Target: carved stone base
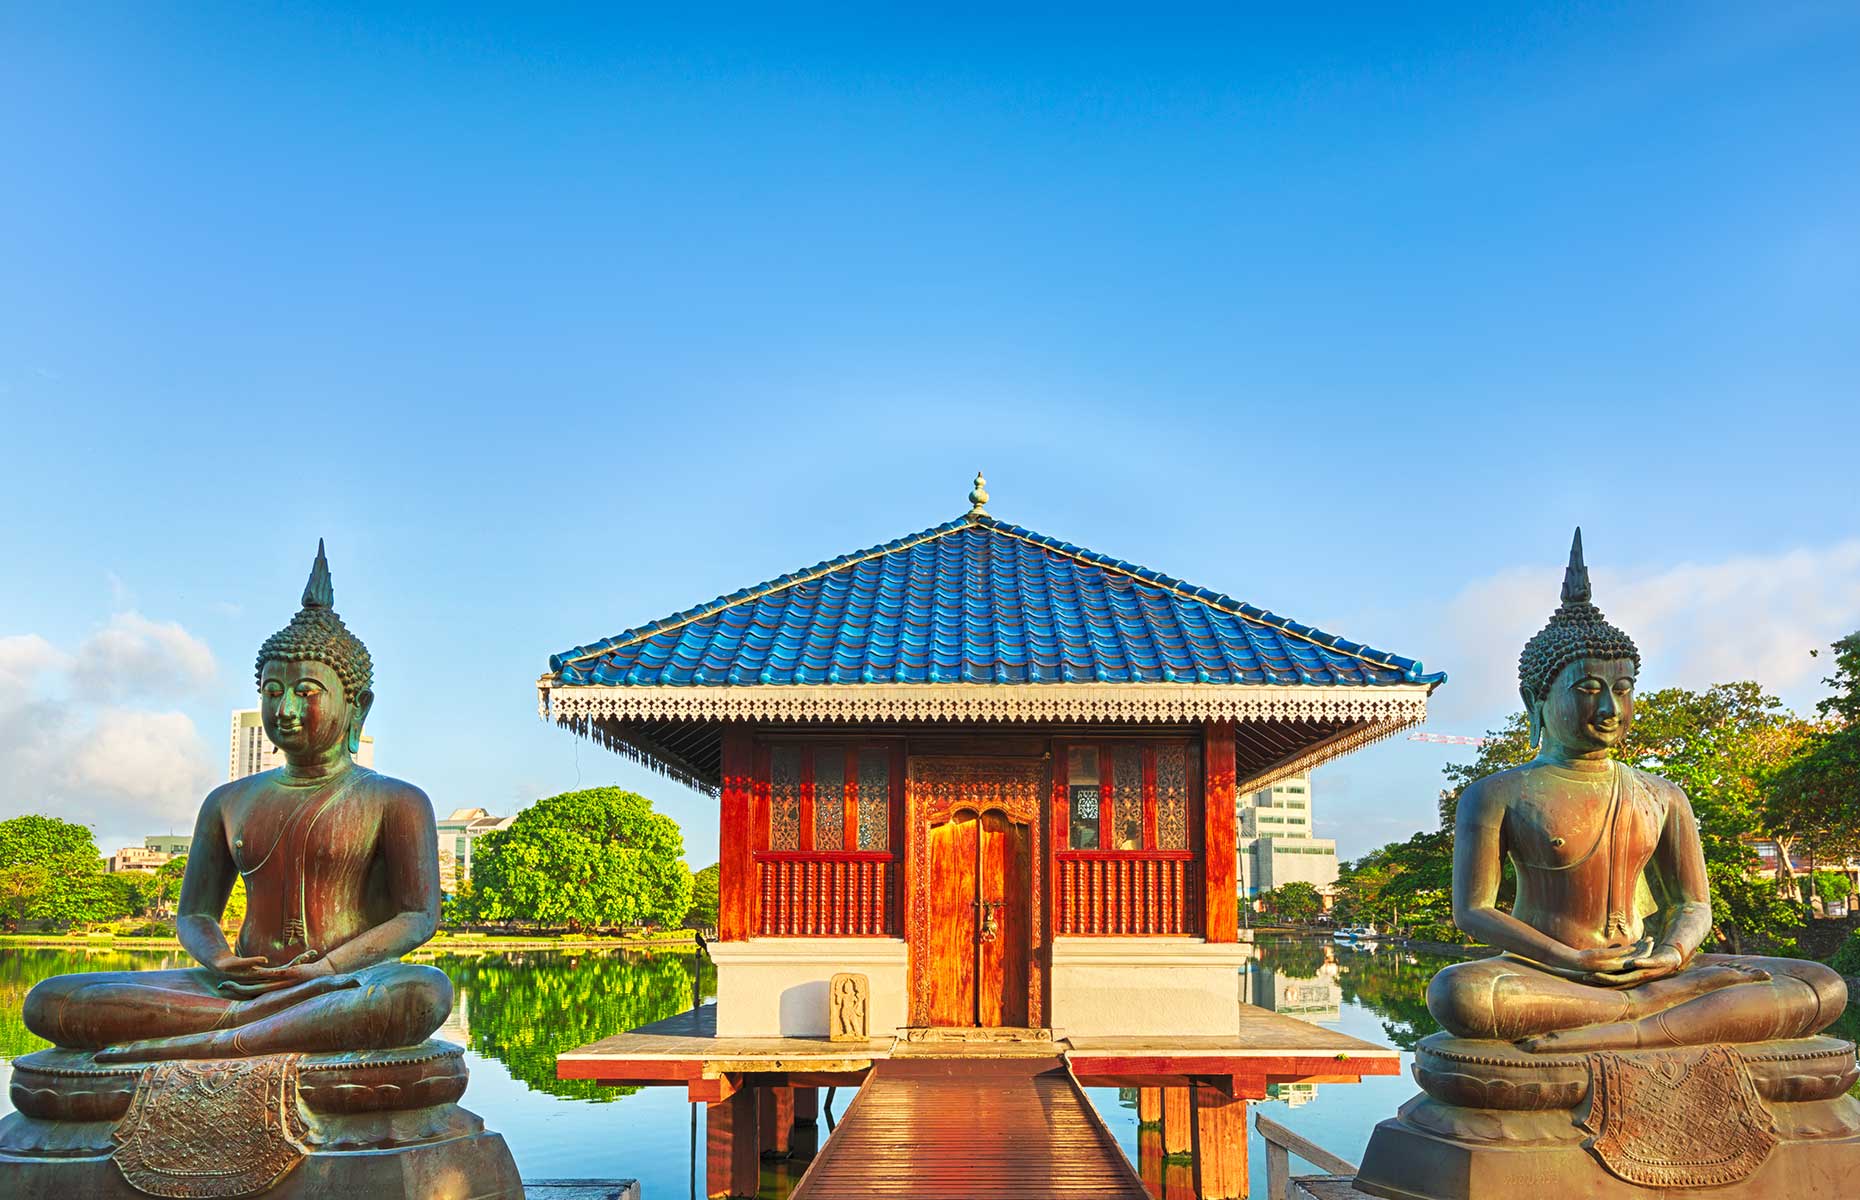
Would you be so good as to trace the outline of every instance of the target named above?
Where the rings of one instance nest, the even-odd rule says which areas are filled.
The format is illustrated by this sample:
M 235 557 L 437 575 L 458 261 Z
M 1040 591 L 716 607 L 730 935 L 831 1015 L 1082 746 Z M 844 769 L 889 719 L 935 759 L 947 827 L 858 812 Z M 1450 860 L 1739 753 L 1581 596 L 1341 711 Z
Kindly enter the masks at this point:
M 103 1064 L 86 1052 L 48 1049 L 16 1060 L 9 1093 L 17 1110 L 0 1121 L 0 1196 L 30 1200 L 161 1197 L 283 1200 L 327 1196 L 477 1200 L 522 1200 L 522 1186 L 504 1140 L 456 1102 L 468 1082 L 462 1052 L 446 1042 L 429 1042 L 419 1046 L 354 1054 L 282 1055 L 148 1064 Z
M 522 1200 L 524 1192 L 513 1161 L 501 1135 L 484 1130 L 478 1118 L 453 1104 L 439 1120 L 458 1129 L 455 1137 L 379 1149 L 313 1150 L 272 1188 L 258 1194 L 265 1200 L 314 1200 L 331 1197 L 395 1200 Z M 12 1200 L 146 1200 L 149 1196 L 131 1185 L 106 1149 L 99 1152 L 97 1143 L 109 1144 L 111 1123 L 46 1122 L 14 1113 L 0 1121 L 0 1194 Z
M 1436 1035 L 1416 1049 L 1415 1077 L 1428 1089 L 1375 1129 L 1355 1182 L 1359 1192 L 1392 1200 L 1486 1200 L 1537 1195 L 1563 1200 L 1665 1200 L 1694 1194 L 1714 1200 L 1830 1200 L 1851 1195 L 1860 1173 L 1860 1103 L 1844 1092 L 1854 1081 L 1853 1045 L 1827 1037 L 1754 1045 L 1536 1058 L 1506 1043 L 1464 1041 Z

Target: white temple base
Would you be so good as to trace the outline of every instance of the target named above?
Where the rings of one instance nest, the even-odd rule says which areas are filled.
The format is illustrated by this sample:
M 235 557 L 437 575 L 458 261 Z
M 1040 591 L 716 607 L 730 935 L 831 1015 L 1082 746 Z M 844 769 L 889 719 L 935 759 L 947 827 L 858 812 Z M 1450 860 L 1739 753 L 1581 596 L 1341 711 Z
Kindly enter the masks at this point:
M 819 1037 L 827 1035 L 828 991 L 832 975 L 845 972 L 867 975 L 869 981 L 868 1032 L 875 1037 L 891 1036 L 906 1026 L 908 1018 L 908 950 L 904 940 L 883 938 L 758 938 L 746 942 L 711 942 L 707 949 L 717 968 L 717 1037 Z
M 1240 998 L 1240 968 L 1248 952 L 1241 943 L 1211 944 L 1196 938 L 1130 937 L 1073 937 L 1057 937 L 1052 948 L 1052 1025 L 1057 1037 L 1232 1036 L 1236 1031 Z

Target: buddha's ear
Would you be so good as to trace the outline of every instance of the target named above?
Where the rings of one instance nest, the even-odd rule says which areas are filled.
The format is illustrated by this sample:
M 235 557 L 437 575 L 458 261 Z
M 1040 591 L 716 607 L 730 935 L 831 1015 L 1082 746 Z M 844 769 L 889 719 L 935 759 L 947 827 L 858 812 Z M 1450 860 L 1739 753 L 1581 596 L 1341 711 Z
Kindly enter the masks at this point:
M 1520 691 L 1528 721 L 1528 744 L 1530 749 L 1535 750 L 1540 747 L 1543 734 L 1542 699 L 1535 697 L 1527 687 L 1521 687 Z
M 359 752 L 363 727 L 371 709 L 374 698 L 372 690 L 364 689 L 355 696 L 351 703 L 351 712 L 347 739 L 347 750 L 352 755 Z

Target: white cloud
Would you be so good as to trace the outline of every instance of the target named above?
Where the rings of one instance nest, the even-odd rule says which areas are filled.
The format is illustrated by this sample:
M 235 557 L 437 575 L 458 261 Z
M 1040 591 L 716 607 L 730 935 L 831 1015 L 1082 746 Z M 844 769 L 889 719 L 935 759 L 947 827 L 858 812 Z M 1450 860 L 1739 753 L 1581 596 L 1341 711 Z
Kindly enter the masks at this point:
M 49 671 L 62 668 L 68 659 L 42 636 L 29 634 L 0 637 L 0 711 L 30 695 L 40 676 Z
M 107 625 L 90 636 L 78 648 L 71 674 L 76 685 L 103 699 L 137 695 L 170 695 L 197 691 L 212 682 L 218 669 L 210 649 L 177 623 L 158 623 L 132 611 L 115 614 Z
M 1754 678 L 1797 710 L 1806 710 L 1821 694 L 1828 661 L 1809 654 L 1860 627 L 1860 539 L 1766 556 L 1742 556 L 1717 562 L 1591 569 L 1596 604 L 1641 647 L 1643 687 L 1700 686 Z M 1495 720 L 1516 707 L 1516 655 L 1556 607 L 1563 568 L 1513 568 L 1467 585 L 1447 605 L 1434 639 L 1451 678 L 1429 707 L 1441 721 Z
M 201 799 L 217 780 L 216 763 L 191 719 L 182 712 L 134 706 L 126 702 L 136 696 L 170 697 L 198 691 L 213 680 L 217 669 L 208 647 L 177 624 L 152 621 L 134 613 L 121 613 L 68 654 L 37 634 L 0 637 L 0 818 L 33 811 L 93 825 L 108 835 L 125 830 L 188 828 Z

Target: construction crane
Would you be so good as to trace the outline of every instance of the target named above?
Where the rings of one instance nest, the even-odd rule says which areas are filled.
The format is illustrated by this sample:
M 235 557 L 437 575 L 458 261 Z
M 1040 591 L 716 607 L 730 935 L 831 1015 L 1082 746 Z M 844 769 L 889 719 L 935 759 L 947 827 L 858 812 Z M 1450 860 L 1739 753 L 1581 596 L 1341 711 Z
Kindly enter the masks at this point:
M 1418 732 L 1409 734 L 1408 740 L 1413 741 L 1448 745 L 1483 746 L 1496 739 L 1486 737 Z

